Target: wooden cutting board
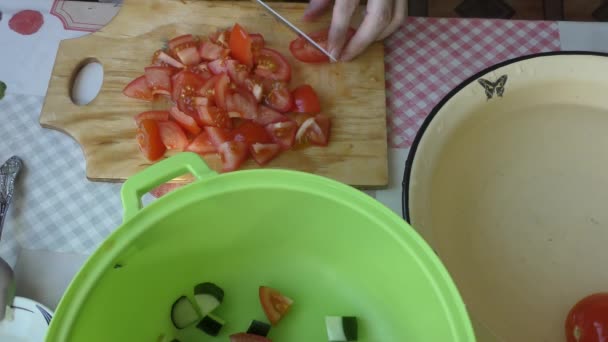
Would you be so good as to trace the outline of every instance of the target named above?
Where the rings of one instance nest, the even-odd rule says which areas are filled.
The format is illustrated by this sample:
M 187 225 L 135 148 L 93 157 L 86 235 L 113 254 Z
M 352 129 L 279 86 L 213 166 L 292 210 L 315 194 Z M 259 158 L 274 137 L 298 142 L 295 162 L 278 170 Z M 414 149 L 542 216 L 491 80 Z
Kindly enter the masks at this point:
M 310 84 L 318 91 L 324 113 L 332 118 L 331 142 L 327 148 L 314 147 L 285 152 L 266 167 L 273 168 L 284 168 L 314 173 L 354 186 L 367 187 L 380 187 L 388 184 L 387 137 L 383 46 L 378 42 L 351 63 L 313 65 L 297 62 L 288 51 L 289 42 L 297 36 L 253 2 L 154 0 L 125 0 L 117 16 L 103 29 L 88 36 L 61 41 L 39 123 L 44 127 L 60 130 L 73 137 L 82 147 L 86 161 L 86 175 L 92 181 L 122 181 L 151 164 L 140 153 L 135 138 L 137 128 L 132 117 L 140 112 L 153 109 L 168 108 L 167 104 L 149 103 L 126 97 L 121 91 L 133 79 L 142 74 L 154 51 L 162 47 L 168 39 L 186 33 L 205 35 L 238 22 L 250 32 L 263 33 L 268 46 L 283 53 L 292 65 L 292 86 L 304 83 Z M 72 81 L 81 67 L 91 60 L 100 62 L 104 69 L 103 85 L 97 97 L 86 106 L 73 105 L 70 95 Z M 284 3 L 271 3 L 272 7 L 307 32 L 327 27 L 331 17 L 326 16 L 316 22 L 304 22 L 300 20 L 306 4 Z M 218 156 L 204 156 L 212 169 L 220 170 L 220 162 Z M 243 168 L 257 168 L 256 164 L 250 160 Z M 184 177 L 175 181 L 188 179 Z

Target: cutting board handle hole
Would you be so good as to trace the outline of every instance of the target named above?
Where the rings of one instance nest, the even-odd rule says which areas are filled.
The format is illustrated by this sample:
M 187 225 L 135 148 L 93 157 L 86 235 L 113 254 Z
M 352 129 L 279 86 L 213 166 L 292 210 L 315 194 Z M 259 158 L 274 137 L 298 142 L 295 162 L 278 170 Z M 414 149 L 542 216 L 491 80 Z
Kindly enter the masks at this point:
M 83 106 L 88 104 L 96 98 L 100 91 L 103 83 L 104 74 L 102 65 L 96 58 L 86 58 L 78 64 L 72 75 L 70 85 L 70 98 L 73 103 L 79 106 Z

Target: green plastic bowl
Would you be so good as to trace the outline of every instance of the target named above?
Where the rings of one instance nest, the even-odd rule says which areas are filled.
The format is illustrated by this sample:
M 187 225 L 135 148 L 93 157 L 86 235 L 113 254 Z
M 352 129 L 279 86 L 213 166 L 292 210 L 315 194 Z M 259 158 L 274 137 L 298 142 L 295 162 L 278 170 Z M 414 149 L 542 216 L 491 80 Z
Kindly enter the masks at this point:
M 47 341 L 155 341 L 163 333 L 183 341 L 228 341 L 227 335 L 247 330 L 251 319 L 267 321 L 257 296 L 259 285 L 277 288 L 295 301 L 288 315 L 271 330 L 269 337 L 275 342 L 326 341 L 325 315 L 356 315 L 359 320 L 359 341 L 389 342 L 412 341 L 475 341 L 474 334 L 463 302 L 452 280 L 435 254 L 420 236 L 398 216 L 378 202 L 360 191 L 332 180 L 306 173 L 270 169 L 239 171 L 219 175 L 209 169 L 198 155 L 190 153 L 182 153 L 151 166 L 126 181 L 122 189 L 125 222 L 103 242 L 74 278 L 57 309 L 47 336 Z M 181 295 L 193 296 L 193 285 L 206 281 L 214 282 L 225 290 L 224 302 L 214 313 L 228 321 L 218 338 L 207 336 L 193 326 L 179 331 L 173 327 L 170 317 L 171 305 Z M 198 180 L 166 195 L 142 209 L 140 197 L 159 184 L 190 171 Z

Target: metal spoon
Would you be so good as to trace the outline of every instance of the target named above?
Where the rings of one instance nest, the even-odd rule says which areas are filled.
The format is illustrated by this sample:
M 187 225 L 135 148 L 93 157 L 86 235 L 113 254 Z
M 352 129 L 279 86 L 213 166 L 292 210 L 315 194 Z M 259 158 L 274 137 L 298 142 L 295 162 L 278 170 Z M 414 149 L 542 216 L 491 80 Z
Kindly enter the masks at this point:
M 23 163 L 19 157 L 13 156 L 6 161 L 0 168 L 0 239 L 2 232 L 3 226 L 14 191 L 15 183 L 17 176 L 22 169 Z M 15 287 L 13 269 L 0 256 L 0 321 L 4 319 L 7 306 L 12 303 L 15 295 Z

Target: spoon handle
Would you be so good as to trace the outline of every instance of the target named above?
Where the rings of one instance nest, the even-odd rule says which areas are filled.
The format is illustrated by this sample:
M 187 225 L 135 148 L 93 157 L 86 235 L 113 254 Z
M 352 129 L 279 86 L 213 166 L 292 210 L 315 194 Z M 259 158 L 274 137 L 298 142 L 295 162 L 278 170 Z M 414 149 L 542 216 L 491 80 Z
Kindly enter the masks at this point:
M 11 202 L 14 191 L 16 178 L 23 166 L 22 160 L 18 156 L 13 156 L 6 161 L 0 168 L 0 237 L 1 239 L 5 219 Z

